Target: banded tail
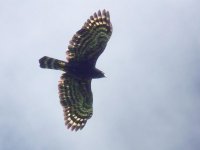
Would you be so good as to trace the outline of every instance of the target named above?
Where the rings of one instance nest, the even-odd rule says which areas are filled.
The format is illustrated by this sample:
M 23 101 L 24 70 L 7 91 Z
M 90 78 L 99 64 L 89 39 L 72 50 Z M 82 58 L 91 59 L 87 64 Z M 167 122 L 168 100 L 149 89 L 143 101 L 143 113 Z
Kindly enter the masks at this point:
M 40 66 L 42 68 L 53 69 L 60 70 L 64 71 L 65 67 L 67 64 L 66 62 L 56 59 L 45 56 L 43 57 L 39 60 Z

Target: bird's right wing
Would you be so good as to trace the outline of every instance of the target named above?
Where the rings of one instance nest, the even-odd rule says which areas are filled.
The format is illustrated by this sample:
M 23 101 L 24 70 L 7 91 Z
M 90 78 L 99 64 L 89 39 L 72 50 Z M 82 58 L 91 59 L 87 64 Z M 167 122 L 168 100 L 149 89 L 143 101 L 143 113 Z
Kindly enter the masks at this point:
M 82 129 L 85 125 L 88 119 L 91 118 L 93 112 L 92 103 L 93 101 L 91 87 L 91 80 L 83 80 L 75 79 L 67 74 L 63 74 L 60 79 L 58 89 L 59 87 L 59 92 L 60 102 L 63 107 L 65 123 L 67 127 L 77 131 L 78 129 Z

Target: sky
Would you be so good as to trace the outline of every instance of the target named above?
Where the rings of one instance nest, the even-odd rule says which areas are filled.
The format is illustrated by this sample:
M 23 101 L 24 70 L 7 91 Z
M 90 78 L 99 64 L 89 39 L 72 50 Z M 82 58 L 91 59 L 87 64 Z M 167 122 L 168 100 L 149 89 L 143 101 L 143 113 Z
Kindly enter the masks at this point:
M 200 144 L 200 108 L 200 4 L 200 0 L 125 0 L 121 1 L 107 0 L 72 0 L 17 0 L 1 0 L 0 5 L 0 71 L 0 83 L 1 87 L 0 100 L 0 150 L 56 150 L 123 150 L 199 150 Z M 48 70 L 39 68 L 38 60 L 45 55 L 59 59 L 65 60 L 65 51 L 74 33 L 80 29 L 89 16 L 95 12 L 104 9 L 109 10 L 113 27 L 113 34 L 104 52 L 98 60 L 97 67 L 105 73 L 106 78 L 91 81 L 94 101 L 94 115 L 87 123 L 83 130 L 76 132 L 72 132 L 65 127 L 62 109 L 60 105 L 58 94 L 58 81 L 62 73 L 61 71 Z

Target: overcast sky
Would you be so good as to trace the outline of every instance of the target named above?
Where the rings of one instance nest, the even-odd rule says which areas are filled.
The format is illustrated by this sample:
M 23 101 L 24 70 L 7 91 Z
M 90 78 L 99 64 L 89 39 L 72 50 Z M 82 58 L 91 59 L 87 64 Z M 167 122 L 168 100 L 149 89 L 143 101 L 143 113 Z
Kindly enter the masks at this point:
M 199 150 L 200 144 L 200 28 L 200 0 L 126 0 L 121 1 L 107 0 L 24 0 L 0 0 L 0 7 L 0 83 L 1 87 L 0 98 L 0 150 L 117 150 Z M 93 80 L 92 86 L 94 101 L 94 115 L 87 123 L 83 130 L 76 132 L 72 132 L 65 127 L 62 109 L 60 105 L 58 94 L 58 80 L 63 72 L 39 68 L 38 59 L 45 55 L 59 59 L 65 60 L 65 51 L 73 35 L 94 12 L 104 8 L 110 11 L 111 19 L 113 26 L 113 34 L 104 52 L 98 60 L 97 67 L 103 71 L 108 78 Z

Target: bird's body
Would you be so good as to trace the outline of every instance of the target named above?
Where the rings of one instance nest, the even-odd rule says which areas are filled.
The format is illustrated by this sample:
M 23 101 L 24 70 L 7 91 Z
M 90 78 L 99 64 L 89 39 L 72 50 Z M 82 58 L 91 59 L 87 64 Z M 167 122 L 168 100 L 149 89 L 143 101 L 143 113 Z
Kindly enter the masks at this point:
M 89 61 L 85 62 L 77 63 L 69 63 L 56 59 L 45 56 L 41 58 L 39 62 L 40 62 L 40 64 L 41 68 L 45 68 L 59 70 L 63 71 L 72 76 L 78 79 L 93 79 L 100 78 L 104 77 L 104 73 L 91 64 Z
M 73 37 L 68 47 L 67 54 L 67 62 L 44 56 L 39 61 L 41 68 L 46 68 L 50 69 L 61 70 L 65 72 L 62 76 L 58 86 L 59 90 L 60 101 L 63 108 L 65 119 L 65 123 L 70 129 L 75 130 L 82 129 L 87 121 L 92 115 L 93 111 L 93 107 L 92 106 L 93 100 L 91 88 L 91 80 L 95 78 L 100 78 L 104 77 L 104 73 L 95 67 L 98 58 L 104 50 L 110 37 L 112 33 L 112 26 L 110 22 L 110 17 L 108 11 L 103 10 L 102 12 L 100 11 L 92 16 L 87 21 L 84 25 Z

